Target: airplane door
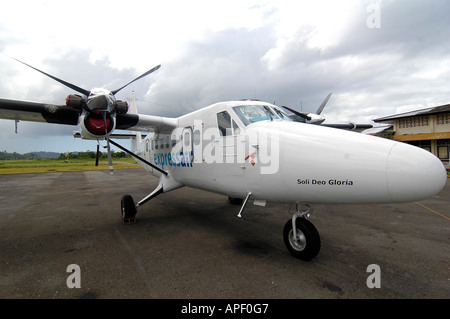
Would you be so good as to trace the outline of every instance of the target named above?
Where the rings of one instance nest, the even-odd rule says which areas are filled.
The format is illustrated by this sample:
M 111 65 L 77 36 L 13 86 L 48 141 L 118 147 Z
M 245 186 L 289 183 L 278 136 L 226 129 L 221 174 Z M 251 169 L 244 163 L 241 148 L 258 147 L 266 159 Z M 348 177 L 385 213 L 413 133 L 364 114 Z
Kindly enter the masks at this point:
M 192 167 L 193 160 L 194 156 L 193 152 L 194 148 L 193 149 L 194 137 L 192 127 L 185 127 L 182 132 L 182 146 L 181 155 L 180 157 L 182 158 L 181 165 L 184 166 L 188 166 Z
M 217 120 L 220 136 L 217 140 L 217 146 L 222 153 L 222 163 L 226 164 L 227 170 L 231 175 L 238 176 L 244 176 L 245 172 L 245 135 L 241 134 L 241 129 L 226 110 L 222 112 L 217 113 Z

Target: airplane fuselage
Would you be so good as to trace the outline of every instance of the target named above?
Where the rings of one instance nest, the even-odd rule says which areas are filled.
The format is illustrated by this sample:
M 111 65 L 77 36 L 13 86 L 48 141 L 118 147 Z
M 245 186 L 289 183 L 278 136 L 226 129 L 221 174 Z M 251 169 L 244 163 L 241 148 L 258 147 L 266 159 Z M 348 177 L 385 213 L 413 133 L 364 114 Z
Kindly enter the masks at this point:
M 173 188 L 187 186 L 214 192 L 237 198 L 245 198 L 249 192 L 254 199 L 279 202 L 302 203 L 379 203 L 415 201 L 436 195 L 446 183 L 446 173 L 443 164 L 432 154 L 419 148 L 395 141 L 337 129 L 289 121 L 275 105 L 254 101 L 235 101 L 216 104 L 178 118 L 178 128 L 171 132 L 150 133 L 140 144 L 137 151 L 144 158 L 168 173 L 166 179 Z M 150 173 L 158 176 L 162 174 L 141 162 Z

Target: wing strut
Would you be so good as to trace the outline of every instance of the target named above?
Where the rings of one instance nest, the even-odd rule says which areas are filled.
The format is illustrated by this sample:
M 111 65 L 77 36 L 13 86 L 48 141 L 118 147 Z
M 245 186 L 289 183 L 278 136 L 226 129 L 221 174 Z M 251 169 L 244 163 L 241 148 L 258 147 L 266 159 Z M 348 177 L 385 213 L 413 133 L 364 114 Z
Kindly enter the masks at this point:
M 244 200 L 244 201 L 240 210 L 237 216 L 237 217 L 241 218 L 242 217 L 241 214 L 243 211 L 252 193 L 250 192 L 249 192 Z
M 147 161 L 138 155 L 130 151 L 123 147 L 119 144 L 110 139 L 109 142 L 132 156 L 136 158 L 160 172 L 166 176 L 169 174 L 155 165 Z

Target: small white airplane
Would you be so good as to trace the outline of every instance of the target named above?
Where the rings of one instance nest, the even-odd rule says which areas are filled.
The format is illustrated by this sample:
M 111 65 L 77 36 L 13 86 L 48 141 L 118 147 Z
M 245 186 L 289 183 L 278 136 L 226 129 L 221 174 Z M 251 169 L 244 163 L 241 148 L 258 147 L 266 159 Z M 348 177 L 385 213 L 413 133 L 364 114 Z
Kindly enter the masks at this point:
M 263 206 L 269 201 L 295 204 L 296 210 L 286 224 L 283 232 L 285 245 L 290 253 L 299 259 L 310 260 L 318 254 L 321 244 L 319 233 L 308 219 L 312 211 L 310 204 L 337 203 L 391 203 L 416 201 L 430 197 L 440 192 L 446 183 L 446 171 L 441 161 L 431 153 L 419 148 L 395 141 L 332 128 L 293 121 L 280 107 L 261 101 L 246 100 L 217 103 L 177 118 L 171 118 L 138 114 L 134 101 L 129 108 L 127 102 L 116 100 L 115 94 L 131 83 L 159 69 L 158 65 L 120 88 L 112 91 L 101 89 L 86 90 L 25 64 L 76 91 L 82 95 L 68 95 L 65 105 L 59 105 L 4 99 L 0 99 L 0 118 L 80 126 L 80 132 L 73 135 L 86 139 L 107 140 L 110 170 L 112 166 L 109 148 L 110 143 L 131 154 L 145 170 L 159 178 L 158 187 L 136 203 L 130 195 L 124 195 L 120 203 L 123 223 L 134 223 L 138 207 L 159 195 L 186 186 L 210 191 L 228 196 L 231 202 L 241 204 L 237 217 L 241 217 L 248 201 L 253 200 L 254 204 Z M 131 138 L 132 146 L 130 151 L 111 139 Z M 114 134 L 115 129 L 129 130 L 132 134 Z

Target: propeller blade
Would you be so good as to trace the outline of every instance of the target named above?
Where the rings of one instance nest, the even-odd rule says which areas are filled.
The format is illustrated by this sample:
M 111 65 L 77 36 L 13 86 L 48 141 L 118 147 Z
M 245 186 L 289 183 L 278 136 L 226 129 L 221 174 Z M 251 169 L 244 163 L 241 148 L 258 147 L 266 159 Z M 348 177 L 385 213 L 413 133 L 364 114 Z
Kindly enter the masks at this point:
M 322 103 L 319 107 L 316 112 L 316 114 L 320 115 L 328 101 L 332 94 L 333 93 L 329 93 L 329 94 Z
M 127 86 L 132 83 L 148 75 L 157 70 L 162 66 L 160 65 L 158 65 L 144 73 L 136 78 L 130 82 L 119 88 L 113 91 L 110 92 L 114 95 Z
M 89 95 L 90 91 L 86 90 L 75 85 L 58 78 L 51 75 L 32 66 L 21 61 L 17 59 L 13 58 L 15 60 L 39 72 L 45 75 L 62 84 L 78 92 L 87 96 Z
M 286 106 L 280 106 L 288 110 L 294 114 L 299 116 L 304 119 L 309 121 L 310 119 L 311 121 L 311 116 L 310 118 L 307 114 L 300 112 L 299 112 Z

